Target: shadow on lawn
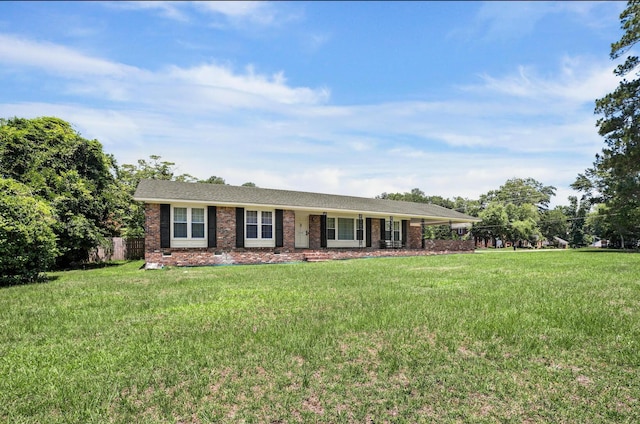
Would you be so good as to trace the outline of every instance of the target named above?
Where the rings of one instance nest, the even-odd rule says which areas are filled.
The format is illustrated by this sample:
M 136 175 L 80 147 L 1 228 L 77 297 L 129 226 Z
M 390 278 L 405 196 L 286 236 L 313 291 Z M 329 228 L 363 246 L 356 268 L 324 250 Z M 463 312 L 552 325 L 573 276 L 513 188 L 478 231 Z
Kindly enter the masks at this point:
M 627 254 L 640 253 L 640 250 L 636 249 L 626 249 L 594 248 L 587 248 L 583 249 L 577 249 L 576 251 L 580 253 L 598 253 L 602 254 L 606 253 L 613 254 Z
M 119 267 L 135 261 L 131 260 L 129 261 L 119 261 L 99 262 L 95 262 L 76 264 L 64 269 L 60 269 L 60 271 L 79 270 L 91 270 L 107 268 L 115 267 Z
M 6 278 L 4 279 L 0 279 L 0 289 L 18 286 L 37 284 L 43 284 L 54 281 L 58 280 L 59 276 L 42 275 L 37 278 L 33 280 L 26 280 Z
M 36 284 L 44 284 L 58 280 L 60 277 L 55 275 L 43 274 L 32 280 L 27 280 L 7 278 L 0 278 L 0 289 L 17 286 Z M 77 270 L 84 271 L 106 268 L 111 268 L 123 266 L 132 262 L 137 262 L 134 260 L 128 260 L 126 261 L 108 262 L 73 264 L 73 266 L 51 270 L 52 272 Z

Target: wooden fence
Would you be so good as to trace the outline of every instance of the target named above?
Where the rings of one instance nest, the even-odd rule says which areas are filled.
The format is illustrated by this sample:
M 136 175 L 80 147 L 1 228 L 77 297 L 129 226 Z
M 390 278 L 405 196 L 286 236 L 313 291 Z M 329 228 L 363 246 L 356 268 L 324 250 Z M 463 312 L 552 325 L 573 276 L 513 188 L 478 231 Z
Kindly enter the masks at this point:
M 125 245 L 126 250 L 124 255 L 126 260 L 131 260 L 144 259 L 145 253 L 145 238 L 127 238 Z
M 92 254 L 90 258 L 90 262 L 97 262 L 115 260 L 135 260 L 144 258 L 145 248 L 144 238 L 129 238 L 115 237 L 110 240 L 110 246 L 106 247 L 98 247 L 97 251 Z

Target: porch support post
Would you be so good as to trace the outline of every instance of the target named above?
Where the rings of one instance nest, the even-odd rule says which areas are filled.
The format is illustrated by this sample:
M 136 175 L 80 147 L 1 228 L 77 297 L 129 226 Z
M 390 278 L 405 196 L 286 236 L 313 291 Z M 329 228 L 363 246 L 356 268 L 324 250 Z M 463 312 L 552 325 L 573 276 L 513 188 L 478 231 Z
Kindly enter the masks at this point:
M 323 248 L 327 248 L 327 213 L 323 211 L 323 215 L 321 215 L 320 228 L 320 247 Z

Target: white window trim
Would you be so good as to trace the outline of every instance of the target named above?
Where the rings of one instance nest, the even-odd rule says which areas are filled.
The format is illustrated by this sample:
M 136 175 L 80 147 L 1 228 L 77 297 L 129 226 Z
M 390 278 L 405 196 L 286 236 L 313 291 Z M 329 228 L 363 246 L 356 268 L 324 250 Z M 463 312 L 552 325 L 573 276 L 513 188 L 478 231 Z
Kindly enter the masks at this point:
M 200 247 L 207 247 L 208 227 L 207 207 L 203 205 L 183 204 L 171 204 L 170 213 L 171 247 L 183 248 Z M 187 208 L 187 238 L 179 237 L 177 239 L 174 235 L 174 212 L 175 208 Z M 191 238 L 192 226 L 192 209 L 204 209 L 204 237 L 200 238 Z
M 327 219 L 331 218 L 335 218 L 335 239 L 329 239 L 327 236 L 327 248 L 353 248 L 362 247 L 366 246 L 365 218 L 363 218 L 363 223 L 362 227 L 363 235 L 363 241 L 357 240 L 358 233 L 358 215 L 347 216 L 347 215 L 332 215 L 327 217 Z M 339 240 L 339 229 L 338 220 L 339 218 L 353 220 L 353 240 Z
M 327 235 L 327 241 L 331 240 L 332 241 L 337 240 L 336 238 L 338 234 L 337 231 L 337 219 L 339 218 L 333 217 L 327 217 L 327 229 L 326 227 Z M 329 230 L 333 230 L 333 238 L 329 238 Z M 333 227 L 329 227 L 329 220 L 333 220 Z
M 392 238 L 393 236 L 395 241 L 403 241 L 405 236 L 402 231 L 403 230 L 402 225 L 402 220 L 398 219 L 398 220 L 394 219 L 393 222 L 393 229 L 390 233 Z M 389 219 L 385 219 L 385 235 L 389 230 L 390 225 L 391 221 Z M 398 233 L 400 238 L 399 239 L 395 238 L 394 236 L 394 232 Z
M 276 241 L 276 218 L 275 209 L 253 209 L 245 209 L 244 214 L 244 245 L 249 248 L 254 247 L 275 247 Z M 247 212 L 256 211 L 258 216 L 257 225 L 257 238 L 247 238 Z M 271 212 L 272 222 L 272 238 L 262 238 L 262 212 Z

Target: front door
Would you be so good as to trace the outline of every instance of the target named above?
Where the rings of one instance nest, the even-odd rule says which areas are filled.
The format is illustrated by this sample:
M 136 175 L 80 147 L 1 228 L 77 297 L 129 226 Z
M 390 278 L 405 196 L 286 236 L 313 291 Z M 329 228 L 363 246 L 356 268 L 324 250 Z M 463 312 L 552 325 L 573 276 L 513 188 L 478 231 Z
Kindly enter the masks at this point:
M 296 228 L 295 237 L 295 248 L 309 248 L 309 215 L 305 213 L 300 213 L 296 212 L 295 217 L 295 224 Z

